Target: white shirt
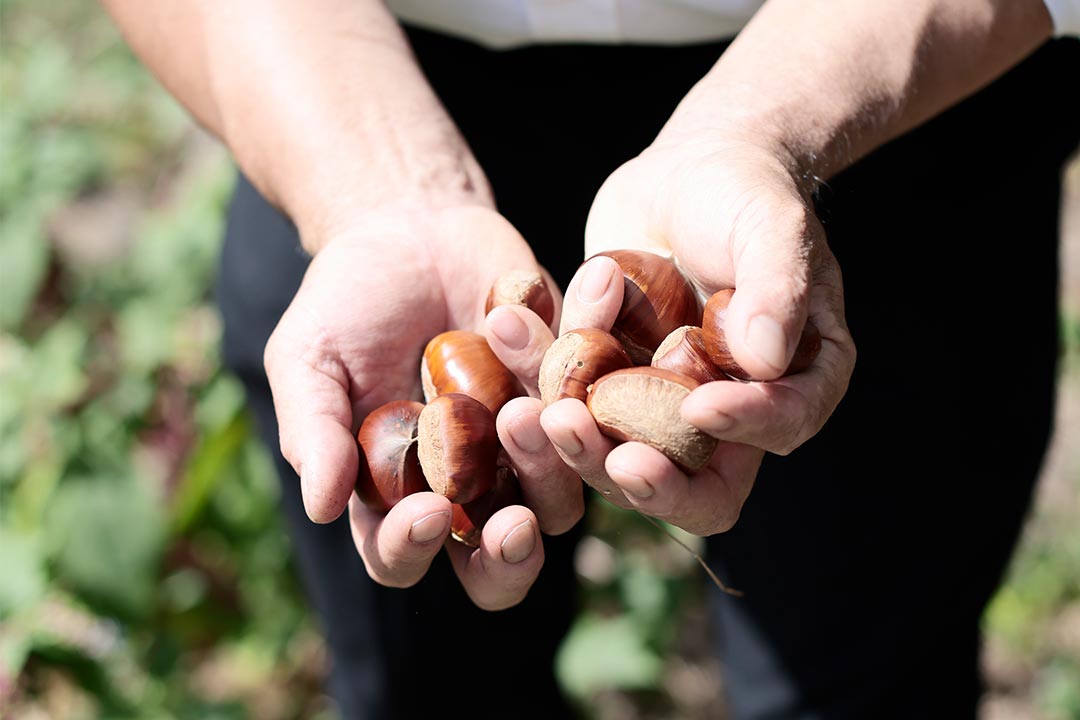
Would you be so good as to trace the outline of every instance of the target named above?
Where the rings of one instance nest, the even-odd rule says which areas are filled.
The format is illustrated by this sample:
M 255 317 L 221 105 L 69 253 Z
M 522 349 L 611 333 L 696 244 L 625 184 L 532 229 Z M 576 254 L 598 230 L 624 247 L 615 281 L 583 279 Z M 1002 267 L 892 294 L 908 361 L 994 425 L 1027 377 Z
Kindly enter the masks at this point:
M 387 4 L 398 18 L 416 25 L 474 41 L 492 48 L 504 48 L 541 42 L 684 44 L 733 37 L 763 4 L 763 0 L 387 0 Z M 1044 0 L 1053 20 L 1056 35 L 1080 34 L 1080 0 Z

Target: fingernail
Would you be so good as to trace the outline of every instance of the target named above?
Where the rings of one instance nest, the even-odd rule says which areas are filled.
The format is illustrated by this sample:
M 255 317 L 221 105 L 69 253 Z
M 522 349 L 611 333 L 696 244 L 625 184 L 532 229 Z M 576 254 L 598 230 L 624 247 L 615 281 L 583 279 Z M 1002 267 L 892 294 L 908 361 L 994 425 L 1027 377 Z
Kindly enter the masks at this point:
M 524 416 L 516 417 L 508 424 L 507 429 L 514 444 L 526 453 L 535 454 L 544 449 L 548 443 L 547 437 L 539 423 L 539 412 L 530 416 Z
M 531 554 L 535 546 L 535 535 L 531 520 L 527 520 L 513 528 L 501 543 L 501 553 L 505 562 L 515 564 L 522 562 Z
M 651 498 L 655 493 L 655 489 L 644 478 L 632 473 L 626 472 L 620 469 L 616 469 L 619 476 L 617 483 L 620 489 L 638 499 L 643 500 Z
M 593 304 L 601 300 L 611 282 L 612 270 L 609 263 L 595 260 L 586 264 L 585 274 L 577 291 L 578 299 L 584 303 Z
M 441 536 L 447 530 L 450 520 L 450 511 L 441 511 L 424 516 L 413 523 L 409 532 L 409 541 L 420 544 L 430 542 Z
M 530 333 L 528 326 L 509 308 L 497 309 L 493 313 L 490 322 L 492 331 L 497 338 L 511 350 L 521 350 L 529 343 Z
M 579 437 L 572 431 L 568 430 L 559 441 L 558 446 L 566 455 L 573 457 L 581 454 L 584 450 L 584 446 Z
M 714 432 L 722 432 L 730 430 L 735 426 L 736 422 L 734 417 L 719 411 L 709 409 L 701 411 L 693 424 L 702 429 Z
M 783 329 L 777 321 L 766 315 L 757 315 L 749 322 L 746 339 L 748 347 L 760 360 L 774 369 L 781 372 L 786 368 L 787 340 Z

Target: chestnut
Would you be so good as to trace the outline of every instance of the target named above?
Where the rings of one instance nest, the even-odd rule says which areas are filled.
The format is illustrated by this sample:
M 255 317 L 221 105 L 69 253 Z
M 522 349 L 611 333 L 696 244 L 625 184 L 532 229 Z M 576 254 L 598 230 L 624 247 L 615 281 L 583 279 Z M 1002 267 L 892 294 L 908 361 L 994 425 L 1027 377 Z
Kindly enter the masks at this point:
M 464 504 L 476 499 L 488 491 L 495 484 L 499 447 L 495 417 L 482 402 L 462 393 L 450 393 L 435 397 L 420 413 L 418 425 L 418 458 L 431 490 L 446 497 L 454 503 Z
M 543 403 L 547 405 L 564 398 L 572 397 L 585 402 L 588 387 L 602 376 L 619 369 L 627 368 L 633 365 L 631 358 L 618 340 L 608 333 L 598 329 L 582 328 L 565 333 L 555 340 L 546 352 L 540 367 L 538 385 Z
M 711 457 L 718 443 L 717 439 L 692 426 L 681 418 L 680 406 L 690 392 L 701 384 L 695 380 L 668 370 L 649 367 L 634 367 L 613 372 L 600 378 L 589 391 L 587 405 L 601 432 L 605 435 L 616 440 L 641 442 L 657 449 L 682 468 L 691 472 L 702 468 Z
M 451 537 L 460 542 L 471 547 L 478 547 L 483 527 L 494 513 L 507 506 L 522 503 L 522 497 L 516 474 L 505 451 L 500 451 L 497 463 L 496 479 L 493 488 L 475 500 L 465 504 L 452 504 Z
M 525 306 L 541 318 L 545 324 L 550 326 L 554 317 L 554 299 L 543 276 L 537 271 L 511 270 L 497 278 L 488 295 L 485 306 L 485 314 L 490 313 L 496 306 L 510 304 Z
M 732 288 L 719 291 L 710 297 L 706 304 L 702 321 L 702 327 L 706 350 L 712 362 L 730 377 L 743 380 L 755 379 L 734 361 L 728 346 L 724 330 L 724 322 L 725 312 L 735 292 Z M 788 367 L 782 375 L 788 375 L 800 372 L 810 367 L 820 351 L 822 341 L 820 332 L 812 322 L 808 321 L 804 327 L 799 342 Z
M 490 348 L 485 338 L 480 334 L 459 330 L 440 333 L 426 345 L 421 364 L 421 378 L 426 402 L 430 402 L 438 396 L 448 393 L 463 393 L 480 401 L 495 415 L 508 400 L 524 394 L 524 390 L 514 375 L 501 362 Z
M 360 452 L 360 461 L 356 486 L 357 495 L 371 509 L 385 513 L 408 494 L 429 490 L 418 458 L 417 431 L 420 414 L 424 407 L 422 403 L 402 400 L 389 402 L 372 411 L 361 424 L 357 436 Z
M 691 378 L 702 384 L 715 381 L 728 379 L 722 370 L 713 363 L 706 351 L 702 329 L 695 326 L 683 326 L 672 332 L 658 348 L 653 357 L 651 366 L 672 371 Z
M 613 258 L 619 264 L 624 276 L 624 293 L 622 305 L 611 332 L 623 345 L 636 365 L 648 365 L 657 347 L 672 331 L 681 326 L 697 324 L 699 317 L 699 304 L 695 290 L 671 260 L 651 252 L 635 250 L 615 250 L 597 254 Z

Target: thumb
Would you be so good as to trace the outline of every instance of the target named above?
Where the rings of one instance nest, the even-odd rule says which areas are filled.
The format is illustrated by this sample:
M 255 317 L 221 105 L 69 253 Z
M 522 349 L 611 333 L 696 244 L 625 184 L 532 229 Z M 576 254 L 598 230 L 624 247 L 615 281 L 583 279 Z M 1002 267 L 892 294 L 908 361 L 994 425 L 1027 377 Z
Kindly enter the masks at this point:
M 264 358 L 279 428 L 279 435 L 282 454 L 299 475 L 305 509 L 310 519 L 319 523 L 333 522 L 344 510 L 355 487 L 359 461 L 357 444 L 352 431 L 352 411 L 347 389 L 349 381 L 340 363 L 323 361 L 314 363 L 295 353 L 282 349 L 283 344 L 272 337 L 267 346 Z
M 799 221 L 773 224 L 768 228 L 758 227 L 754 238 L 739 250 L 735 266 L 736 291 L 725 314 L 724 325 L 729 348 L 735 361 L 754 378 L 765 380 L 775 379 L 784 374 L 792 359 L 808 317 L 809 297 L 812 276 L 811 259 L 815 247 L 824 232 L 817 220 L 808 211 Z

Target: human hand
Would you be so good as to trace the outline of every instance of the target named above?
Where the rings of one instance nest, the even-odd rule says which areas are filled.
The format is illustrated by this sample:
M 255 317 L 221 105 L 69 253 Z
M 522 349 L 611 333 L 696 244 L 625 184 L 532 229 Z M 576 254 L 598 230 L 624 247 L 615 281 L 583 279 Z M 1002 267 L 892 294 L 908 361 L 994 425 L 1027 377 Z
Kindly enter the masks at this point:
M 753 376 L 769 382 L 713 382 L 695 389 L 682 404 L 683 419 L 721 440 L 710 462 L 691 478 L 658 451 L 640 443 L 617 444 L 602 435 L 582 402 L 570 399 L 558 401 L 543 411 L 542 424 L 563 459 L 614 504 L 634 508 L 701 536 L 725 531 L 734 524 L 754 482 L 764 451 L 786 455 L 819 431 L 846 391 L 857 354 L 844 319 L 842 282 L 839 268 L 826 243 L 823 230 L 783 153 L 745 137 L 725 137 L 710 131 L 662 134 L 655 144 L 614 172 L 599 191 L 591 210 L 586 233 L 586 257 L 605 250 L 637 248 L 674 256 L 680 268 L 705 298 L 722 288 L 738 288 L 724 318 L 728 343 L 735 360 Z M 584 263 L 567 290 L 560 332 L 584 326 L 608 330 L 618 314 L 624 285 L 615 261 L 601 257 Z M 808 317 L 822 333 L 822 349 L 810 369 L 782 378 Z
M 527 505 L 503 508 L 487 521 L 477 550 L 448 540 L 451 503 L 430 491 L 408 496 L 383 516 L 365 507 L 354 494 L 359 458 L 354 430 L 367 413 L 390 400 L 420 398 L 420 356 L 429 339 L 447 329 L 486 330 L 494 350 L 528 387 L 535 387 L 534 359 L 551 340 L 551 332 L 535 314 L 523 308 L 498 308 L 484 321 L 484 304 L 493 280 L 509 269 L 538 269 L 532 253 L 514 228 L 493 210 L 480 206 L 454 206 L 431 211 L 397 210 L 381 214 L 368 213 L 326 234 L 298 292 L 267 344 L 265 362 L 279 424 L 282 452 L 300 476 L 306 512 L 316 522 L 330 522 L 348 506 L 354 541 L 373 580 L 400 588 L 418 582 L 444 543 L 465 590 L 479 606 L 494 610 L 520 602 L 537 576 L 545 558 L 539 532 L 565 532 L 582 514 L 581 483 L 563 464 L 539 427 L 538 401 L 524 396 L 508 403 L 498 415 L 499 436 L 517 471 Z M 512 343 L 499 341 L 500 327 Z

